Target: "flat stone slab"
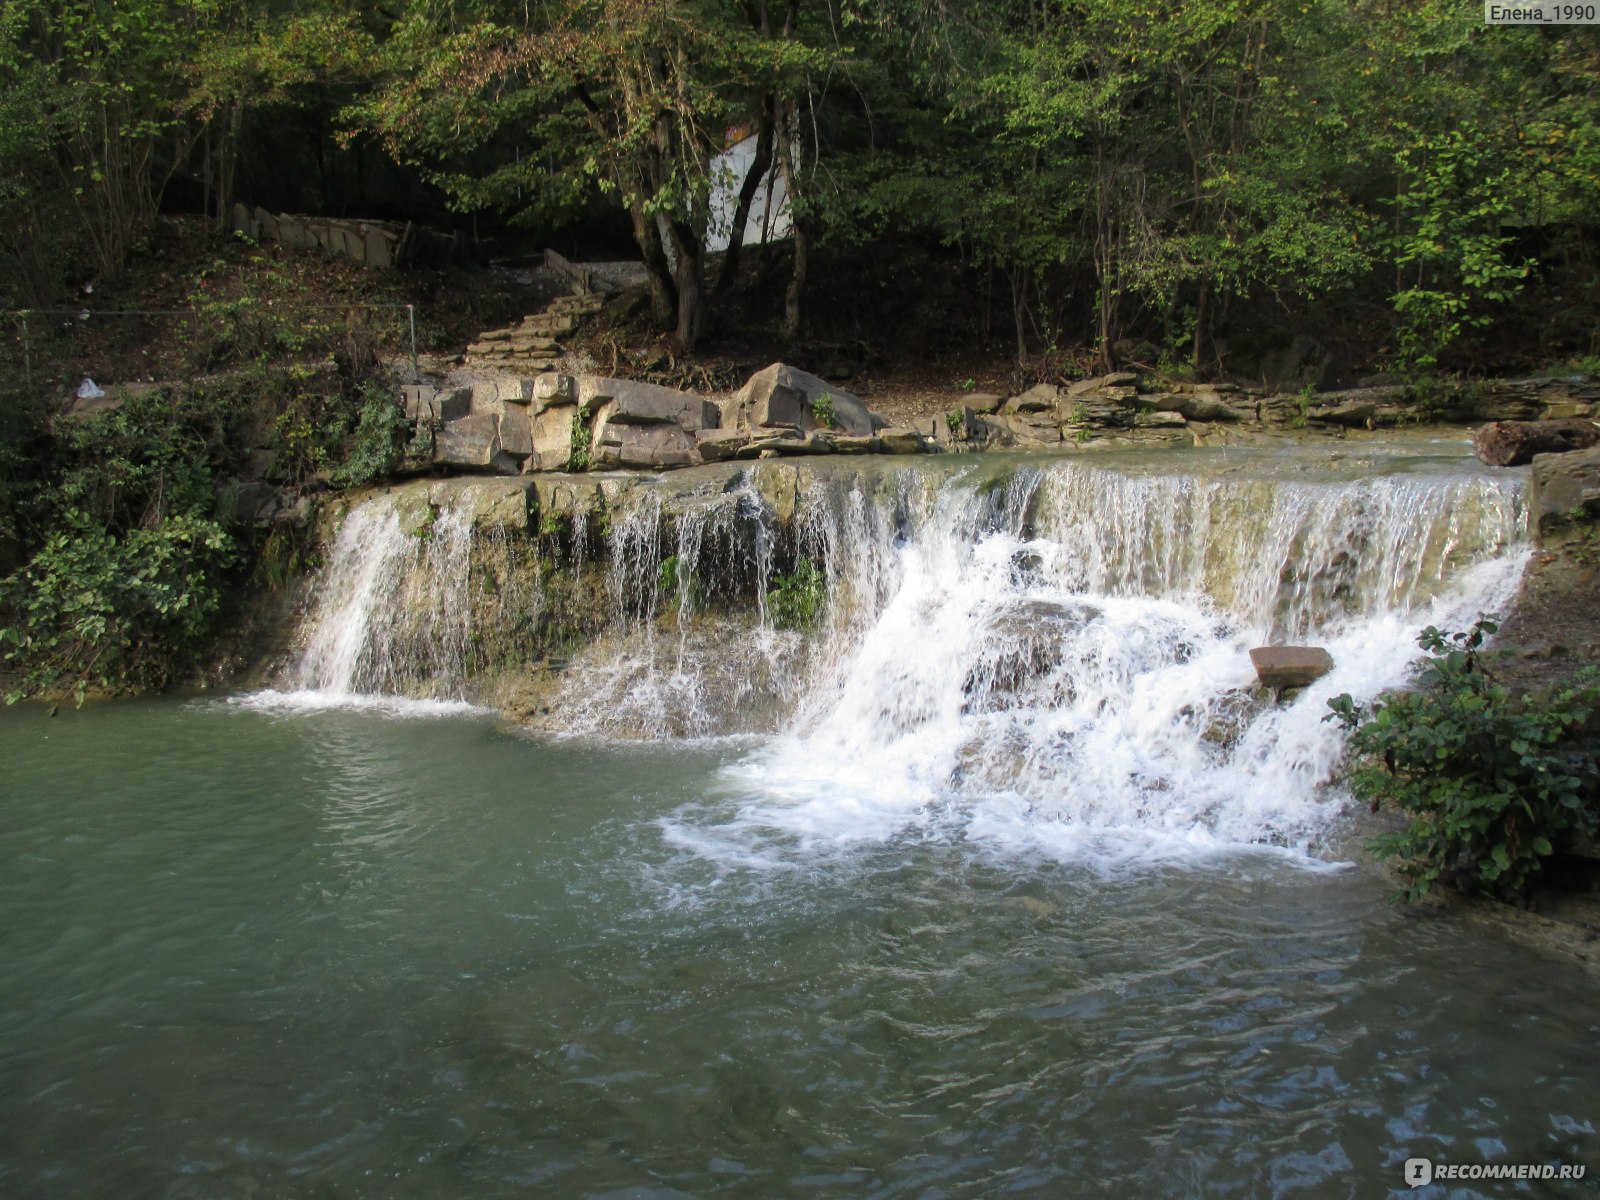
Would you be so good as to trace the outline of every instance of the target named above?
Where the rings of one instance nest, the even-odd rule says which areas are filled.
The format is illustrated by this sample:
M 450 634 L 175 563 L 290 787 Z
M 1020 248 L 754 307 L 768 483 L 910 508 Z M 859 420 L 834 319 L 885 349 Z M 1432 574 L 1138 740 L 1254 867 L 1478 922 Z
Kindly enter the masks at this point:
M 1275 690 L 1308 686 L 1332 670 L 1334 663 L 1328 651 L 1320 647 L 1302 646 L 1270 646 L 1251 649 L 1249 653 L 1261 685 Z

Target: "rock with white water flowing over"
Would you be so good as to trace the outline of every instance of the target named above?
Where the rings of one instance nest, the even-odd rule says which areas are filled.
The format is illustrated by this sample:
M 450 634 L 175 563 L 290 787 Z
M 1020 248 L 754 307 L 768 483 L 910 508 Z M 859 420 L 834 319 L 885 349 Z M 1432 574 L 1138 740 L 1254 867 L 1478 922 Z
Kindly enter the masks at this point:
M 1276 690 L 1306 687 L 1333 669 L 1334 661 L 1326 648 L 1306 646 L 1268 646 L 1251 649 L 1249 655 L 1262 686 Z
M 977 841 L 1028 841 L 1049 853 L 1184 854 L 1217 845 L 1313 854 L 1339 804 L 1320 789 L 1338 766 L 1342 743 L 1317 686 L 1277 704 L 1250 688 L 1249 648 L 1323 647 L 1338 663 L 1323 685 L 1365 701 L 1405 681 L 1422 625 L 1452 626 L 1505 605 L 1526 558 L 1524 480 L 1464 461 L 1452 470 L 1364 467 L 1356 478 L 1331 475 L 1323 453 L 1199 453 L 1144 466 L 1097 466 L 1081 458 L 1038 461 L 844 458 L 727 462 L 649 478 L 613 474 L 409 484 L 355 505 L 325 562 L 292 685 L 329 697 L 392 694 L 494 701 L 551 730 L 656 738 L 759 732 L 772 737 L 722 774 L 738 814 L 714 839 L 736 856 L 820 840 L 831 846 L 892 836 L 899 829 L 953 821 Z M 801 592 L 813 616 L 790 623 Z

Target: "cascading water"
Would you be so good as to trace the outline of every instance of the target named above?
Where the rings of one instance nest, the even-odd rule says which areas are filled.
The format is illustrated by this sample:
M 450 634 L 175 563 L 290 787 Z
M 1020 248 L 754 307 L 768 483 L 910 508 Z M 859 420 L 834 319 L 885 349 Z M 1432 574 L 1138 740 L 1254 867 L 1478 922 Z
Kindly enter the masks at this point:
M 1455 470 L 1318 478 L 1311 462 L 1257 463 L 1238 455 L 1237 471 L 1207 476 L 1137 473 L 1065 461 L 986 477 L 980 469 L 934 490 L 900 486 L 889 500 L 868 504 L 859 489 L 811 501 L 812 552 L 827 565 L 835 619 L 818 640 L 786 734 L 725 771 L 726 796 L 671 823 L 669 837 L 722 862 L 771 861 L 776 845 L 829 848 L 935 828 L 984 844 L 1095 859 L 1188 857 L 1246 843 L 1317 852 L 1338 804 L 1322 790 L 1341 756 L 1340 733 L 1325 721 L 1326 697 L 1347 691 L 1364 700 L 1404 681 L 1423 624 L 1461 624 L 1510 601 L 1523 563 L 1521 483 Z M 1328 647 L 1335 672 L 1285 704 L 1258 693 L 1247 650 L 1258 644 L 1304 641 Z
M 288 691 L 265 693 L 266 702 L 316 707 L 407 697 L 431 701 L 462 702 L 473 638 L 468 586 L 474 534 L 467 510 L 454 507 L 439 509 L 423 527 L 407 528 L 399 509 L 386 497 L 359 504 L 346 517 L 329 554 L 329 563 L 314 586 L 299 653 L 283 674 Z
M 574 656 L 541 724 L 561 732 L 658 738 L 753 733 L 775 735 L 723 773 L 724 793 L 669 823 L 669 836 L 699 853 L 747 861 L 770 843 L 844 845 L 952 822 L 970 839 L 1078 854 L 1185 853 L 1246 842 L 1315 850 L 1334 806 L 1321 789 L 1339 759 L 1339 733 L 1323 721 L 1326 697 L 1346 690 L 1363 699 L 1403 681 L 1423 624 L 1460 624 L 1509 602 L 1524 559 L 1521 478 L 1484 475 L 1455 455 L 1331 462 L 1326 451 L 1206 454 L 1122 463 L 1080 459 L 811 465 L 792 474 L 788 501 L 776 501 L 757 476 L 720 473 L 701 484 L 638 486 L 604 515 L 606 559 L 596 562 L 605 629 Z M 392 500 L 359 504 L 346 519 L 317 590 L 292 687 L 330 703 L 383 694 L 458 699 L 474 694 L 483 645 L 498 639 L 517 660 L 516 630 L 538 625 L 543 592 L 474 594 L 475 531 L 465 509 L 442 508 L 424 538 L 407 531 Z M 1271 642 L 1316 642 L 1332 651 L 1336 670 L 1300 697 L 1280 705 L 1257 693 L 1247 650 Z M 774 627 L 766 597 L 783 579 L 780 566 L 812 564 L 827 588 L 820 621 L 804 631 Z M 573 518 L 567 570 L 582 575 L 587 510 Z

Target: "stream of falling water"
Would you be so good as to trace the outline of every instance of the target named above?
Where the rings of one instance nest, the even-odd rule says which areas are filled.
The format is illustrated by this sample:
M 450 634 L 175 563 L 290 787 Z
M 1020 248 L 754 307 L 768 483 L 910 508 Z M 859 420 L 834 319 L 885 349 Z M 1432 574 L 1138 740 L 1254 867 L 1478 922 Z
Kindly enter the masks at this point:
M 766 610 L 779 528 L 752 484 L 673 501 L 669 518 L 658 490 L 642 490 L 632 508 L 612 514 L 606 577 L 610 630 L 576 657 L 554 710 L 556 732 L 655 740 L 760 733 L 765 740 L 720 775 L 720 791 L 663 823 L 668 841 L 721 862 L 768 861 L 776 851 L 846 847 L 925 829 L 1003 849 L 1101 858 L 1191 856 L 1251 844 L 1299 856 L 1320 854 L 1337 801 L 1326 788 L 1342 750 L 1338 731 L 1324 721 L 1327 697 L 1346 691 L 1363 700 L 1404 681 L 1423 625 L 1460 625 L 1510 602 L 1525 558 L 1522 479 L 1484 474 L 1456 456 L 1369 457 L 1342 467 L 1320 452 L 1237 453 L 1105 465 L 1080 459 L 807 473 L 794 520 L 797 557 L 820 570 L 827 599 L 811 630 L 776 629 Z M 352 511 L 331 557 L 292 683 L 299 694 L 339 701 L 378 694 L 464 699 L 471 528 L 461 514 L 446 510 L 426 545 L 406 536 L 383 500 Z M 1273 642 L 1325 645 L 1337 667 L 1302 695 L 1277 703 L 1255 691 L 1248 649 Z M 745 598 L 731 609 L 717 604 L 717 588 Z

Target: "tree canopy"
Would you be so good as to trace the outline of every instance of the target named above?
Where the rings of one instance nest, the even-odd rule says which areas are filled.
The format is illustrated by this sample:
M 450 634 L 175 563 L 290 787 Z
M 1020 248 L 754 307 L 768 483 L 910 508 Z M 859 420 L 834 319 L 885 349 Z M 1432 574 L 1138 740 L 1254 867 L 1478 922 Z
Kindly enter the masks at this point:
M 654 315 L 686 351 L 698 345 L 739 258 L 744 215 L 760 180 L 784 180 L 795 224 L 784 332 L 799 335 L 810 250 L 894 234 L 942 241 L 1008 283 L 1018 360 L 1058 339 L 1088 343 L 1108 367 L 1131 333 L 1198 369 L 1225 369 L 1229 311 L 1242 300 L 1304 307 L 1337 299 L 1387 311 L 1387 358 L 1423 370 L 1447 364 L 1476 329 L 1511 316 L 1529 287 L 1563 297 L 1539 336 L 1592 353 L 1594 233 L 1600 206 L 1600 45 L 1590 27 L 1486 27 L 1477 8 L 1443 0 L 1218 0 L 1185 4 L 1132 0 L 405 0 L 382 6 L 346 1 L 9 0 L 0 12 L 0 243 L 17 305 L 49 292 L 63 277 L 112 273 L 136 250 L 175 181 L 221 222 L 252 128 L 304 119 L 348 146 L 373 145 L 456 209 L 545 230 L 607 206 L 623 216 L 650 274 Z M 716 158 L 735 130 L 758 137 L 722 279 L 708 285 L 706 247 Z

